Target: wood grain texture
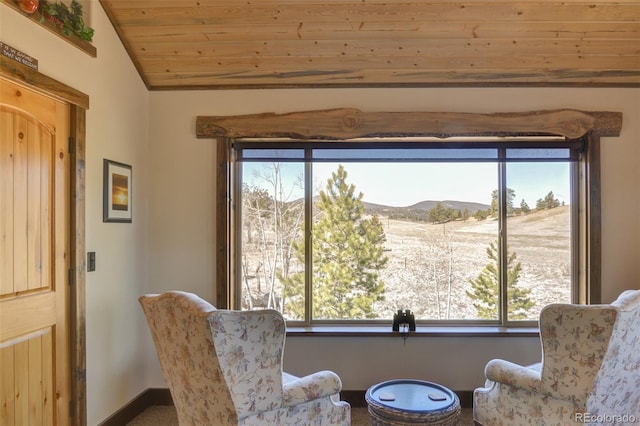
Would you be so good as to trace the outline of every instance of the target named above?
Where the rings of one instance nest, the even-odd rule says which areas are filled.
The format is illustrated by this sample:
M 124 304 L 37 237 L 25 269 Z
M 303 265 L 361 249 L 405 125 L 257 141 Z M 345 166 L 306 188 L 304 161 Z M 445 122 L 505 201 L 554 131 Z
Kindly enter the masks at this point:
M 29 201 L 28 188 L 28 170 L 26 166 L 28 163 L 28 137 L 33 128 L 34 122 L 27 117 L 15 115 L 14 124 L 14 132 L 12 140 L 14 141 L 14 184 L 13 213 L 14 239 L 13 243 L 14 259 L 13 269 L 14 279 L 14 293 L 20 293 L 25 292 L 29 289 L 28 276 L 28 256 L 29 250 L 27 238 L 29 231 L 27 221 L 27 214 Z
M 524 113 L 503 113 L 487 114 L 420 112 L 365 112 L 355 109 L 333 109 L 329 110 L 297 112 L 286 114 L 275 114 L 271 113 L 237 116 L 199 116 L 196 120 L 196 133 L 198 137 L 261 138 L 286 137 L 308 139 L 316 138 L 336 140 L 380 136 L 432 136 L 437 137 L 499 135 L 553 135 L 571 138 L 578 138 L 590 132 L 602 136 L 618 136 L 622 125 L 622 114 L 614 112 L 587 112 L 572 110 L 537 111 Z
M 216 263 L 216 307 L 220 309 L 230 309 L 233 305 L 233 287 L 227 285 L 233 274 L 233 270 L 230 268 L 232 256 L 232 249 L 234 246 L 230 233 L 231 215 L 230 216 L 231 196 L 230 191 L 231 180 L 230 169 L 231 147 L 228 138 L 219 138 L 216 142 L 216 160 L 217 164 L 216 185 L 217 202 L 216 207 L 216 256 L 218 260 Z
M 32 425 L 53 426 L 55 417 L 53 407 L 54 398 L 53 391 L 53 376 L 50 360 L 53 352 L 52 341 L 53 329 L 46 329 L 41 332 L 31 335 L 12 346 L 4 345 L 0 348 L 0 372 L 3 379 L 0 388 L 0 425 Z
M 71 122 L 70 126 L 73 139 L 73 148 L 70 154 L 70 161 L 72 165 L 70 180 L 72 206 L 70 218 L 70 228 L 72 232 L 72 242 L 70 252 L 70 263 L 73 273 L 73 284 L 70 290 L 70 317 L 75 326 L 70 328 L 71 354 L 71 392 L 74 403 L 74 412 L 72 412 L 72 426 L 86 426 L 87 418 L 86 377 L 86 262 L 85 232 L 86 224 L 85 218 L 86 200 L 85 188 L 86 174 L 86 110 L 77 106 L 71 106 Z
M 237 2 L 226 0 L 211 0 L 182 2 L 153 0 L 101 0 L 102 5 L 149 89 L 167 90 L 176 89 L 295 87 L 425 87 L 449 85 L 458 86 L 552 86 L 635 87 L 640 85 L 640 2 L 628 0 L 514 2 L 509 0 L 427 1 L 329 0 L 325 2 L 298 0 Z
M 40 330 L 55 325 L 56 316 L 55 307 L 55 294 L 51 292 L 47 292 L 31 296 L 28 300 L 20 299 L 14 299 L 4 302 L 0 313 L 0 321 L 2 324 L 0 331 L 0 342 L 4 343 L 28 334 L 33 330 Z
M 14 253 L 13 249 L 14 233 L 14 211 L 13 207 L 14 191 L 14 175 L 13 171 L 14 165 L 14 144 L 4 143 L 0 143 L 0 203 L 3 207 L 0 217 L 0 257 L 0 295 L 10 294 L 14 293 Z M 0 108 L 0 141 L 7 140 L 13 140 L 14 130 L 14 120 L 13 115 L 8 113 L 4 108 Z
M 591 284 L 587 287 L 587 303 L 596 304 L 603 303 L 601 286 L 602 278 L 602 218 L 601 209 L 602 205 L 601 194 L 602 187 L 601 178 L 601 142 L 598 137 L 590 136 L 587 145 L 588 167 L 585 171 L 585 178 L 587 181 L 587 189 L 588 207 L 587 211 L 588 242 L 586 248 L 587 256 L 587 260 L 589 267 L 585 272 L 587 281 Z
M 42 74 L 24 65 L 2 56 L 0 56 L 0 75 L 8 80 L 26 87 L 37 88 L 46 92 L 48 97 L 49 96 L 59 100 L 88 109 L 89 109 L 89 96 L 81 92 Z
M 3 243 L 0 247 L 4 255 L 11 251 L 10 262 L 0 262 L 0 275 L 4 278 L 12 276 L 11 286 L 3 286 L 0 301 L 0 344 L 3 356 L 13 349 L 13 409 L 0 414 L 5 418 L 14 418 L 9 424 L 69 424 L 71 370 L 69 329 L 70 305 L 68 280 L 70 243 L 70 165 L 68 153 L 70 129 L 69 104 L 58 100 L 50 94 L 44 94 L 12 75 L 4 79 L 4 68 L 0 68 L 0 120 L 5 131 L 0 133 L 0 152 L 10 158 L 1 160 L 11 187 L 4 183 L 0 186 L 0 197 L 3 202 L 3 211 L 10 212 L 13 220 L 0 222 Z M 0 395 L 3 404 L 12 399 L 8 396 Z M 3 371 L 10 365 L 3 362 Z

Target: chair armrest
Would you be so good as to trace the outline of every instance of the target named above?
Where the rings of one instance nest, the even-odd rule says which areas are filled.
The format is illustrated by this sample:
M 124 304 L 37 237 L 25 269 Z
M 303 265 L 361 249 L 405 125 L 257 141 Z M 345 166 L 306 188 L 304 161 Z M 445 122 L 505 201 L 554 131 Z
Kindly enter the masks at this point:
M 533 368 L 522 366 L 508 361 L 497 359 L 489 361 L 485 368 L 485 377 L 489 380 L 507 385 L 517 388 L 536 392 L 540 392 L 541 386 L 541 379 L 540 372 Z
M 321 371 L 297 379 L 284 384 L 283 387 L 283 406 L 292 406 L 320 398 L 334 395 L 340 392 L 342 386 L 341 381 L 337 374 L 331 371 Z

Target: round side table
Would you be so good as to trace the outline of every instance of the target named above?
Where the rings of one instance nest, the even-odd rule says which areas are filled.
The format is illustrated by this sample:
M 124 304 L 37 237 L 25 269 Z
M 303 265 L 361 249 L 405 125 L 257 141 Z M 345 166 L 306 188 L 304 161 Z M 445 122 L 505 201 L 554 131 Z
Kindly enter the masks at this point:
M 427 381 L 402 379 L 383 382 L 370 387 L 365 394 L 365 399 L 367 403 L 373 426 L 433 425 L 452 426 L 458 425 L 461 410 L 459 399 L 453 391 L 441 385 Z

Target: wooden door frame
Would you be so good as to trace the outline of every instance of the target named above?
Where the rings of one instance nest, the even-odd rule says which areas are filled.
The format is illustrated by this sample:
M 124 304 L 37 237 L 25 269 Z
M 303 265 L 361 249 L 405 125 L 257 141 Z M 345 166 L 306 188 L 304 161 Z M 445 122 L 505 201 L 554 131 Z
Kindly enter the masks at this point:
M 86 337 L 85 290 L 85 171 L 86 111 L 89 107 L 89 96 L 40 73 L 26 66 L 0 56 L 0 76 L 12 82 L 66 103 L 70 105 L 70 137 L 68 153 L 70 168 L 70 203 L 69 270 L 70 298 L 69 303 L 70 363 L 71 380 L 70 409 L 70 424 L 74 426 L 87 426 L 86 377 Z

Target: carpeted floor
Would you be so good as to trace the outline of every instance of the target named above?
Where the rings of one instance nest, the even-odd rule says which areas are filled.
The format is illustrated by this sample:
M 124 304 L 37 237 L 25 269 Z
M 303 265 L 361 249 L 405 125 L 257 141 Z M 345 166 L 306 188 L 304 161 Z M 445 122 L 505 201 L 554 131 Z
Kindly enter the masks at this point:
M 127 426 L 178 426 L 177 418 L 175 410 L 172 406 L 155 406 L 147 409 L 135 418 L 133 421 L 129 422 Z M 369 415 L 366 407 L 352 407 L 352 417 L 351 426 L 367 426 L 371 424 Z M 473 423 L 471 409 L 463 409 L 459 426 L 471 426 Z

